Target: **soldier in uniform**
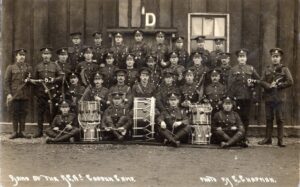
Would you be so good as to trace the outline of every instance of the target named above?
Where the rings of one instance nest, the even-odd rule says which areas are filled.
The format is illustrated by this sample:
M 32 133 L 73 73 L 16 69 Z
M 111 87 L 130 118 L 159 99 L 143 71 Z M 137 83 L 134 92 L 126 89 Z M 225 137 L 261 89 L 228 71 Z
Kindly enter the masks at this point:
M 96 60 L 96 64 L 100 65 L 100 67 L 104 67 L 105 65 L 105 61 L 104 56 L 106 52 L 106 49 L 103 47 L 102 42 L 103 41 L 102 37 L 102 33 L 97 31 L 98 32 L 94 32 L 92 36 L 94 37 L 94 46 L 93 44 L 94 54 L 93 59 Z
M 65 47 L 58 49 L 56 52 L 58 56 L 58 58 L 57 62 L 61 69 L 65 74 L 66 75 L 70 74 L 72 70 L 72 66 L 68 59 L 68 52 L 66 47 Z
M 272 48 L 270 52 L 272 63 L 266 67 L 263 73 L 262 78 L 261 85 L 263 86 L 264 90 L 265 109 L 266 115 L 266 133 L 265 137 L 262 141 L 258 142 L 260 145 L 267 144 L 272 144 L 272 140 L 273 122 L 276 116 L 277 130 L 277 134 L 278 140 L 277 145 L 281 147 L 287 146 L 283 142 L 283 132 L 284 128 L 283 127 L 285 122 L 284 119 L 284 103 L 285 99 L 284 92 L 287 88 L 293 85 L 293 79 L 288 67 L 284 66 L 282 63 L 283 51 L 279 48 Z
M 245 130 L 242 122 L 240 118 L 238 113 L 232 110 L 233 106 L 233 101 L 228 97 L 224 99 L 223 104 L 223 110 L 222 110 L 218 112 L 213 116 L 212 123 L 212 142 L 218 144 L 223 148 L 226 148 L 234 145 L 238 145 L 238 144 L 244 147 L 248 147 L 248 146 L 244 141 L 243 143 L 243 139 L 245 132 Z
M 230 60 L 230 55 L 232 54 L 228 53 L 222 53 L 220 56 L 220 58 L 221 64 L 219 68 L 221 77 L 220 81 L 226 88 L 227 90 L 228 86 L 228 81 L 229 73 L 231 69 Z
M 122 34 L 118 32 L 119 33 L 115 33 L 114 38 L 114 46 L 112 46 L 110 50 L 113 52 L 115 60 L 115 64 L 118 68 L 123 69 L 127 68 L 126 67 L 126 64 L 124 62 L 125 55 L 129 52 L 128 47 L 124 44 L 123 40 L 123 36 Z
M 224 54 L 224 43 L 225 39 L 223 38 L 215 38 L 214 40 L 215 46 L 215 50 L 210 53 L 211 61 L 210 67 L 213 68 L 219 67 L 220 65 L 220 56 L 223 52 Z
M 146 66 L 145 61 L 146 56 L 148 52 L 148 48 L 147 44 L 143 41 L 143 35 L 144 33 L 140 30 L 135 30 L 134 33 L 134 42 L 130 48 L 129 47 L 129 52 L 133 54 L 135 57 L 135 66 L 138 70 L 139 69 Z
M 185 83 L 180 88 L 180 92 L 183 99 L 182 100 L 181 106 L 188 110 L 188 109 L 190 105 L 198 102 L 199 100 L 200 95 L 199 94 L 199 89 L 198 82 L 197 84 L 194 80 L 194 72 L 191 70 L 193 69 L 187 69 L 184 74 L 185 79 Z
M 180 96 L 175 93 L 171 93 L 168 97 L 169 106 L 161 113 L 157 120 L 158 122 L 158 134 L 167 140 L 165 143 L 169 144 L 175 147 L 177 147 L 180 145 L 181 141 L 187 142 L 188 136 L 191 131 L 190 122 L 189 118 L 186 113 L 185 110 L 182 110 L 179 105 L 180 101 Z
M 190 60 L 189 56 L 190 56 L 188 52 L 184 49 L 184 37 L 180 36 L 179 36 L 175 38 L 175 47 L 174 51 L 178 54 L 179 61 L 178 64 L 184 66 L 186 68 L 188 68 L 190 65 Z
M 77 73 L 72 72 L 68 77 L 68 84 L 69 86 L 67 90 L 66 91 L 66 99 L 70 104 L 70 111 L 73 113 L 77 114 L 77 111 L 78 103 L 82 96 L 85 90 L 85 87 L 80 84 L 79 79 L 79 75 L 75 74 Z
M 30 75 L 32 72 L 32 67 L 26 63 L 26 49 L 17 49 L 15 52 L 15 56 L 16 62 L 8 66 L 5 75 L 5 86 L 4 88 L 7 94 L 6 100 L 8 108 L 10 105 L 11 107 L 13 131 L 12 136 L 11 134 L 10 139 L 19 138 L 17 137 L 23 138 L 27 138 L 28 136 L 24 134 L 25 128 L 25 121 L 27 113 L 28 103 L 30 96 L 28 84 Z
M 100 110 L 103 111 L 107 108 L 108 94 L 109 92 L 107 88 L 103 87 L 104 77 L 104 75 L 98 72 L 96 72 L 93 78 L 93 82 L 92 86 L 88 86 L 84 92 L 82 97 L 81 100 L 86 101 L 96 101 L 100 103 Z
M 156 54 L 156 58 L 158 63 L 161 68 L 165 68 L 170 64 L 167 61 L 167 57 L 169 53 L 169 49 L 167 44 L 165 42 L 165 33 L 161 31 L 157 31 L 159 32 L 156 32 L 156 43 L 151 46 L 151 54 Z
M 127 73 L 126 70 L 122 69 L 117 69 L 115 72 L 116 77 L 117 79 L 117 83 L 109 89 L 108 100 L 109 103 L 112 103 L 113 95 L 113 93 L 122 93 L 123 98 L 124 102 L 124 105 L 129 108 L 131 108 L 132 104 L 132 98 L 131 87 L 125 84 L 126 76 Z
M 236 50 L 236 54 L 238 59 L 238 64 L 232 68 L 229 74 L 228 87 L 228 93 L 231 98 L 236 98 L 237 107 L 239 108 L 238 112 L 245 128 L 245 136 L 247 139 L 247 131 L 249 123 L 249 116 L 251 104 L 251 100 L 253 99 L 253 94 L 252 89 L 254 85 L 248 81 L 252 79 L 257 80 L 261 79 L 260 78 L 260 77 L 256 71 L 253 66 L 246 64 L 248 51 L 245 49 L 241 49 L 237 51 Z
M 58 49 L 56 52 L 58 56 L 58 60 L 56 62 L 61 69 L 64 74 L 63 73 L 63 78 L 61 84 L 58 84 L 58 87 L 56 92 L 60 97 L 59 101 L 57 102 L 57 106 L 61 101 L 65 100 L 65 94 L 68 87 L 69 86 L 67 81 L 66 80 L 67 76 L 72 72 L 72 66 L 69 60 L 68 55 L 68 51 L 67 53 L 68 48 L 65 47 Z
M 45 132 L 49 137 L 46 139 L 46 143 L 55 142 L 61 142 L 68 141 L 73 142 L 75 141 L 74 137 L 80 133 L 80 129 L 78 128 L 78 124 L 76 115 L 72 113 L 68 112 L 70 111 L 70 107 L 68 103 L 64 101 L 65 102 L 62 102 L 60 106 L 61 114 L 56 115 L 52 122 L 50 126 Z
M 74 71 L 79 63 L 84 60 L 83 52 L 82 51 L 83 47 L 81 37 L 82 33 L 80 32 L 74 32 L 70 34 L 71 39 L 72 43 L 72 46 L 68 48 L 68 52 L 72 67 L 72 71 Z
M 151 70 L 150 78 L 149 82 L 155 86 L 155 88 L 156 90 L 159 86 L 161 82 L 161 75 L 162 73 L 160 68 L 158 64 L 157 66 L 157 60 L 156 55 L 152 54 L 149 54 L 146 58 L 146 63 L 147 67 Z
M 111 132 L 112 135 L 120 141 L 124 140 L 124 137 L 128 134 L 128 130 L 132 127 L 132 112 L 126 107 L 124 105 L 122 93 L 114 93 L 112 94 L 113 100 L 112 105 L 108 107 L 105 111 L 103 115 L 102 122 L 102 126 L 100 126 L 106 130 L 106 131 Z
M 84 61 L 80 62 L 77 67 L 77 71 L 76 72 L 80 74 L 80 76 L 82 83 L 86 86 L 88 86 L 96 72 L 99 71 L 100 68 L 98 64 L 94 63 L 93 58 L 93 50 L 91 47 L 87 47 L 83 49 L 84 55 Z
M 114 65 L 114 56 L 112 51 L 109 51 L 105 54 L 104 58 L 106 62 L 105 67 L 100 68 L 101 73 L 104 74 L 105 77 L 104 86 L 109 89 L 112 85 L 114 85 L 116 81 L 115 78 L 115 74 L 114 74 L 116 69 L 118 69 L 117 66 Z
M 52 61 L 51 62 L 52 53 L 52 49 L 50 48 L 44 47 L 46 48 L 42 48 L 39 50 L 43 53 L 42 54 L 43 61 L 38 64 L 35 69 L 34 76 L 34 77 L 37 81 L 33 82 L 38 86 L 36 91 L 37 97 L 37 102 L 38 126 L 38 130 L 36 134 L 34 136 L 35 138 L 43 136 L 43 132 L 44 114 L 47 113 L 49 117 L 50 115 L 50 120 L 52 120 L 53 116 L 53 109 L 54 105 L 53 105 L 55 102 L 53 96 L 55 94 L 51 93 L 56 90 L 55 84 L 60 83 L 62 79 L 64 74 L 58 64 Z
M 175 52 L 171 52 L 169 55 L 170 66 L 167 69 L 171 70 L 175 76 L 174 79 L 175 77 L 175 82 L 177 86 L 179 86 L 183 84 L 183 72 L 185 71 L 185 67 L 181 65 L 178 64 L 179 58 L 178 59 L 178 54 Z
M 153 85 L 150 81 L 149 83 L 150 78 L 149 80 L 151 74 L 151 70 L 148 68 L 142 68 L 139 72 L 140 77 L 140 81 L 135 83 L 132 88 L 132 93 L 133 97 L 154 97 L 156 89 L 155 85 Z
M 172 71 L 168 70 L 165 70 L 163 74 L 163 81 L 158 90 L 157 89 L 156 99 L 157 107 L 159 110 L 161 112 L 166 109 L 167 105 L 168 104 L 166 99 L 169 95 L 171 93 L 179 93 L 179 90 L 177 86 L 175 85 L 174 80 L 174 74 Z
M 205 94 L 205 98 L 211 105 L 213 107 L 212 116 L 218 111 L 221 109 L 222 101 L 226 93 L 225 86 L 219 82 L 220 80 L 220 72 L 217 70 L 213 70 L 210 74 L 211 80 L 211 84 L 205 87 L 204 94 Z
M 194 81 L 198 83 L 200 87 L 201 83 L 203 86 L 206 81 L 207 83 L 206 76 L 207 72 L 208 74 L 209 69 L 205 64 L 203 61 L 204 57 L 205 58 L 203 54 L 202 53 L 194 52 L 192 55 L 192 64 L 190 68 L 191 69 L 194 71 Z
M 195 50 L 192 51 L 192 54 L 196 52 L 199 52 L 197 53 L 202 54 L 202 61 L 203 61 L 202 63 L 208 67 L 210 66 L 210 55 L 209 51 L 205 49 L 205 38 L 207 37 L 203 36 L 197 36 L 197 37 L 193 39 L 197 41 L 196 42 L 197 46 Z
M 130 53 L 128 55 L 127 53 L 126 60 L 126 64 L 127 76 L 126 85 L 129 85 L 127 86 L 132 87 L 137 80 L 138 76 L 138 69 L 134 68 L 135 62 L 136 64 L 135 59 L 136 59 L 134 55 Z

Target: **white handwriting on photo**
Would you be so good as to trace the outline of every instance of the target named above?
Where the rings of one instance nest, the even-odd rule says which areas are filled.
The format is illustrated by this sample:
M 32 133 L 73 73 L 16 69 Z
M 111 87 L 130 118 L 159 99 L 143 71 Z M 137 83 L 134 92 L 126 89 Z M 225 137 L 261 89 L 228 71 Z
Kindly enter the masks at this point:
M 219 183 L 223 183 L 224 186 L 228 186 L 232 187 L 240 185 L 244 183 L 250 183 L 255 184 L 264 183 L 262 184 L 271 183 L 277 183 L 277 181 L 272 177 L 247 177 L 242 175 L 238 175 L 238 176 L 233 175 L 229 177 L 220 177 L 217 179 L 216 177 L 208 176 L 204 176 L 199 178 L 200 182 L 204 183 L 208 183 L 212 184 L 215 183 L 215 184 Z
M 35 183 L 42 182 L 49 182 L 58 183 L 62 182 L 66 183 L 68 187 L 72 187 L 73 182 L 74 183 L 85 182 L 102 182 L 123 183 L 134 183 L 136 182 L 135 177 L 121 176 L 116 175 L 116 174 L 112 176 L 93 176 L 89 174 L 83 175 L 79 174 L 75 175 L 65 174 L 67 175 L 51 176 L 44 175 L 30 176 L 20 176 L 8 175 L 8 176 L 13 184 L 13 186 L 17 186 L 22 182 L 37 182 Z

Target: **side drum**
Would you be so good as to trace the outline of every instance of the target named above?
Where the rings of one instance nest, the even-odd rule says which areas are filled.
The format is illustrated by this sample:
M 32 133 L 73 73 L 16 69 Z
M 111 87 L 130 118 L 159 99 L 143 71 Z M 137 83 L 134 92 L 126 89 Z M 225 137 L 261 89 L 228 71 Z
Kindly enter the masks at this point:
M 134 102 L 133 121 L 133 130 L 132 137 L 135 139 L 145 139 L 147 140 L 154 139 L 154 135 L 155 111 L 155 98 L 151 97 L 152 98 L 134 98 Z
M 99 131 L 97 127 L 99 126 L 101 122 L 101 118 L 100 103 L 96 101 L 81 101 L 83 102 L 79 102 L 78 109 L 78 121 L 83 131 L 80 136 L 82 141 L 98 141 L 99 139 L 98 131 Z
M 193 130 L 191 138 L 192 139 L 191 142 L 193 144 L 210 144 L 211 134 L 211 116 L 212 108 L 210 104 L 198 104 L 194 105 L 191 105 L 190 107 L 190 111 L 192 115 L 192 124 Z

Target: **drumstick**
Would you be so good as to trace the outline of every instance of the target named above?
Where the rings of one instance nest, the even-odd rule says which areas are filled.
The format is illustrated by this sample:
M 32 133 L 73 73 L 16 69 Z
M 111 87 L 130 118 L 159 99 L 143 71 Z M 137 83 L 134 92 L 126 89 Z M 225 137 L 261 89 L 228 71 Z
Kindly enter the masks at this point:
M 65 131 L 65 132 L 62 130 L 56 130 L 62 133 L 64 132 L 65 133 L 71 135 L 71 133 Z
M 66 126 L 63 130 L 57 130 L 61 132 L 53 139 L 57 139 L 60 135 L 61 137 L 62 133 L 66 130 Z
M 57 139 L 64 131 L 65 133 L 65 131 L 67 127 L 67 125 L 71 125 L 73 123 L 71 122 L 72 123 L 67 124 L 65 128 L 62 130 L 57 130 L 61 132 L 53 139 Z

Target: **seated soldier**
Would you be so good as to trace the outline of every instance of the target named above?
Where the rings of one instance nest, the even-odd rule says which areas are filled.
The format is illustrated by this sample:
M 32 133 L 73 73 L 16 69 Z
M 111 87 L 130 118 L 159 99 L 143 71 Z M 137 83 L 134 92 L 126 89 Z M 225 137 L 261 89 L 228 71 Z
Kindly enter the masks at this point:
M 210 74 L 211 80 L 211 84 L 205 87 L 205 91 L 204 92 L 205 96 L 204 100 L 205 102 L 209 102 L 213 108 L 212 115 L 212 116 L 221 109 L 222 101 L 226 93 L 225 92 L 225 86 L 219 82 L 220 80 L 220 72 L 216 70 L 213 70 Z
M 170 66 L 166 69 L 169 69 L 174 73 L 175 77 L 174 76 L 175 80 L 175 84 L 178 85 L 178 86 L 183 84 L 183 72 L 185 71 L 185 67 L 181 65 L 178 64 L 179 60 L 178 53 L 176 52 L 171 52 L 169 55 Z M 166 70 L 165 68 L 164 70 Z
M 185 110 L 182 110 L 179 105 L 180 101 L 180 96 L 175 93 L 171 93 L 168 97 L 169 105 L 170 106 L 166 108 L 166 110 L 162 112 L 160 116 L 158 118 L 158 131 L 159 135 L 166 139 L 165 143 L 169 143 L 171 145 L 175 147 L 177 147 L 180 145 L 180 141 L 184 141 L 187 142 L 188 136 L 191 131 L 190 122 L 189 118 L 185 112 Z
M 161 81 L 161 74 L 162 74 L 160 66 L 156 63 L 158 63 L 157 60 L 156 54 L 149 54 L 148 56 L 147 54 L 146 61 L 146 67 L 147 67 L 151 70 L 150 79 L 149 77 L 149 82 L 153 84 L 154 85 L 156 89 L 158 88 Z
M 76 114 L 77 114 L 78 101 L 81 99 L 83 92 L 84 94 L 85 88 L 85 87 L 80 84 L 79 81 L 79 76 L 75 73 L 71 73 L 68 77 L 69 81 L 67 81 L 71 84 L 68 84 L 68 88 L 66 91 L 66 96 L 65 94 L 66 99 L 70 104 L 70 111 Z
M 105 131 L 109 132 L 120 141 L 123 141 L 125 136 L 132 125 L 132 116 L 131 111 L 124 106 L 124 103 L 122 93 L 117 92 L 112 94 L 113 99 L 112 100 L 112 105 L 107 108 L 103 114 L 101 127 L 105 129 Z
M 139 71 L 140 77 L 140 82 L 136 82 L 133 86 L 132 89 L 132 93 L 133 97 L 154 97 L 155 93 L 156 90 L 154 85 L 150 82 L 149 82 L 151 71 L 149 68 L 143 68 Z
M 105 110 L 107 106 L 108 96 L 108 89 L 104 87 L 103 86 L 104 79 L 104 75 L 98 72 L 97 72 L 94 77 L 93 80 L 93 87 L 87 87 L 81 99 L 81 101 L 96 101 L 100 102 L 100 107 L 101 111 L 103 111 Z
M 105 79 L 104 86 L 105 87 L 109 89 L 115 82 L 115 78 L 114 74 L 116 69 L 118 69 L 117 66 L 114 65 L 114 56 L 112 51 L 108 51 L 104 56 L 105 62 L 106 62 L 105 66 L 100 68 L 101 73 L 105 75 Z
M 199 100 L 199 86 L 194 80 L 194 71 L 191 69 L 187 69 L 184 74 L 185 82 L 185 84 L 180 87 L 180 91 L 182 98 L 183 96 L 183 101 L 181 104 L 181 106 L 187 109 L 188 109 L 191 104 L 194 104 L 198 102 Z
M 235 145 L 240 145 L 244 147 L 248 146 L 243 140 L 245 134 L 245 130 L 242 122 L 237 112 L 232 111 L 233 105 L 233 101 L 228 97 L 223 100 L 223 110 L 222 110 L 218 112 L 213 116 L 212 123 L 212 143 L 220 144 L 222 148 L 226 148 Z
M 74 142 L 74 137 L 79 134 L 80 130 L 78 127 L 77 118 L 75 114 L 69 112 L 70 110 L 69 104 L 67 102 L 63 101 L 60 106 L 60 110 L 62 114 L 59 114 L 55 116 L 52 122 L 50 127 L 46 130 L 46 134 L 49 136 L 46 140 L 46 143 L 55 142 L 62 142 L 67 141 Z
M 134 68 L 135 61 L 135 57 L 134 55 L 129 53 L 126 57 L 126 64 L 127 76 L 126 85 L 129 85 L 127 86 L 132 87 L 137 80 L 138 76 L 138 69 Z
M 117 81 L 117 84 L 116 84 L 109 89 L 108 98 L 108 104 L 112 103 L 112 94 L 118 92 L 118 93 L 122 93 L 123 97 L 125 103 L 124 103 L 129 109 L 132 105 L 132 97 L 131 90 L 130 86 L 126 85 L 125 83 L 127 71 L 124 69 L 117 69 L 115 72 L 116 77 Z
M 174 79 L 174 75 L 172 71 L 166 69 L 163 74 L 163 81 L 161 85 L 160 84 L 160 89 L 157 90 L 156 97 L 156 103 L 157 107 L 160 112 L 164 110 L 165 110 L 166 107 L 168 102 L 166 98 L 171 93 L 175 93 L 173 92 L 179 93 L 179 89 L 175 86 Z
M 205 65 L 204 59 L 206 59 L 205 55 L 201 53 L 196 52 L 191 55 L 192 63 L 190 69 L 192 69 L 194 72 L 194 82 L 197 82 L 199 85 L 202 84 L 206 86 L 206 82 L 205 84 L 206 78 L 206 74 L 209 70 L 209 69 L 206 64 Z

